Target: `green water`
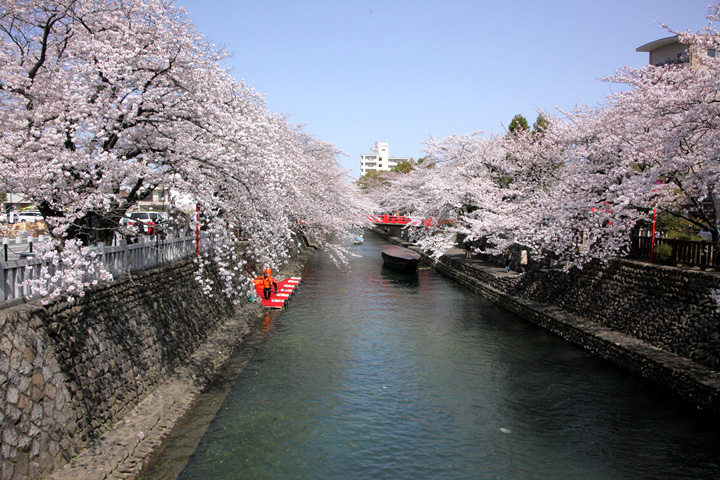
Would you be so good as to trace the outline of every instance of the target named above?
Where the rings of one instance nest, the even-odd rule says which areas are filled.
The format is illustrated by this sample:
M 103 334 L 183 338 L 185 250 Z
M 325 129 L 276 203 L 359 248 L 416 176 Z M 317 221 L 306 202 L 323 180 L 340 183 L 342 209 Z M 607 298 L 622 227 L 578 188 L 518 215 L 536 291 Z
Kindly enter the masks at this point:
M 217 383 L 173 436 L 163 454 L 148 471 L 147 478 L 168 479 L 720 479 L 720 432 L 718 424 L 641 380 L 591 356 L 473 294 L 431 270 L 423 269 L 411 277 L 383 269 L 379 248 L 383 240 L 368 234 L 364 245 L 356 247 L 349 271 L 338 269 L 322 251 L 314 256 L 303 273 L 303 283 L 286 311 L 266 318 L 261 331 L 228 369 L 223 382 Z

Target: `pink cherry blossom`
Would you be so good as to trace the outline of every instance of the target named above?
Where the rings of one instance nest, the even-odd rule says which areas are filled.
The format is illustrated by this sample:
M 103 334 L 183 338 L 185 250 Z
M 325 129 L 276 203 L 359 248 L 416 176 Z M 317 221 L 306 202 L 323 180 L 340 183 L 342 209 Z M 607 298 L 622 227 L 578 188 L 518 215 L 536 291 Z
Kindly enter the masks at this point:
M 331 235 L 344 235 L 361 224 L 367 207 L 336 162 L 337 148 L 307 134 L 281 116 L 268 111 L 261 95 L 232 77 L 219 63 L 228 54 L 208 43 L 182 12 L 168 0 L 0 0 L 0 112 L 3 132 L 0 143 L 0 180 L 9 190 L 26 195 L 39 208 L 49 226 L 52 239 L 42 282 L 58 274 L 65 277 L 52 282 L 77 293 L 87 284 L 84 273 L 100 268 L 87 253 L 87 247 L 99 241 L 112 242 L 125 212 L 159 188 L 169 189 L 187 205 L 201 204 L 207 220 L 205 234 L 213 247 L 203 261 L 215 261 L 225 276 L 225 292 L 231 295 L 247 286 L 246 260 L 274 267 L 286 260 L 291 233 L 302 232 L 324 246 Z M 249 240 L 242 257 L 236 247 L 238 231 Z

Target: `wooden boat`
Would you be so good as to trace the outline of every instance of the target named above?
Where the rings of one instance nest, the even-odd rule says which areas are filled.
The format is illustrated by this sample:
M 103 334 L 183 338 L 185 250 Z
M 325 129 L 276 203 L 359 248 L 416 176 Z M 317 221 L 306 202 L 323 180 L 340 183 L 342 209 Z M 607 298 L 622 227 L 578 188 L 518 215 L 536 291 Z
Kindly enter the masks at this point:
M 421 256 L 420 254 L 412 250 L 396 245 L 381 245 L 381 251 L 382 257 L 386 266 L 400 272 L 411 273 L 417 269 L 418 263 Z

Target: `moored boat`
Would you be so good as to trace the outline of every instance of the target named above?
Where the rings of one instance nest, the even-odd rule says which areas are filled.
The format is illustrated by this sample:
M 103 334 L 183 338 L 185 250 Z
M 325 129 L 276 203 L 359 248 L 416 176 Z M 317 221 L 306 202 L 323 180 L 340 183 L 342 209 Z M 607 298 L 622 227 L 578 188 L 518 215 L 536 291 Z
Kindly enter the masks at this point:
M 386 266 L 395 270 L 406 273 L 414 272 L 417 268 L 419 260 L 421 256 L 420 254 L 410 249 L 395 245 L 381 245 L 381 251 L 382 257 Z

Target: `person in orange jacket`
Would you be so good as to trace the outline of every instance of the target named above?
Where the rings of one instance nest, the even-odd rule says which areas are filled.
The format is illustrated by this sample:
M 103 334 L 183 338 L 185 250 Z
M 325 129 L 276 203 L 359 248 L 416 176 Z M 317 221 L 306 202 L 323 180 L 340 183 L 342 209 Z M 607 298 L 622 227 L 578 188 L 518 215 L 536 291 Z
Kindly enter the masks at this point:
M 271 295 L 272 286 L 274 285 L 276 295 L 278 291 L 277 283 L 271 275 L 271 269 L 265 268 L 262 280 L 263 282 L 263 295 L 265 299 L 270 299 Z

